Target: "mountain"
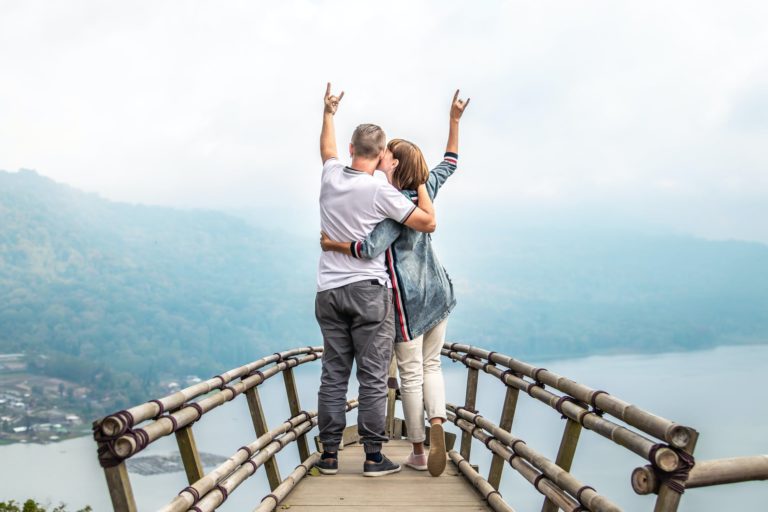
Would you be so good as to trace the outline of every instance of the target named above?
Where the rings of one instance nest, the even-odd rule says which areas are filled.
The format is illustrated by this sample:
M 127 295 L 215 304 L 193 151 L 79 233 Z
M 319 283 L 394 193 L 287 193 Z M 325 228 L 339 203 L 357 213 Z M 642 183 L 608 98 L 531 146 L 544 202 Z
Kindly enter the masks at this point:
M 594 354 L 696 350 L 723 344 L 768 343 L 768 246 L 759 243 L 736 241 L 709 241 L 686 236 L 583 228 L 576 230 L 498 228 L 494 235 L 485 237 L 475 231 L 471 236 L 481 239 L 476 251 L 461 250 L 462 242 L 451 234 L 445 244 L 444 264 L 454 274 L 460 302 L 451 327 L 464 339 L 508 353 L 541 359 Z
M 47 355 L 49 370 L 70 377 L 106 368 L 149 376 L 157 371 L 180 375 L 217 372 L 236 366 L 286 345 L 308 345 L 319 340 L 313 310 L 317 242 L 303 241 L 253 226 L 224 214 L 114 203 L 52 181 L 29 170 L 15 173 L 0 172 L 0 352 L 22 351 Z
M 211 375 L 284 347 L 321 343 L 313 312 L 317 242 L 260 227 L 221 213 L 115 203 L 54 182 L 30 170 L 16 173 L 0 172 L 0 352 L 22 351 L 46 356 L 42 371 L 67 376 L 113 371 L 149 382 L 155 373 Z M 620 231 L 554 228 L 526 229 L 503 224 L 491 230 L 443 222 L 435 238 L 440 256 L 453 279 L 459 303 L 449 322 L 449 340 L 490 347 L 523 358 L 567 357 L 595 353 L 642 352 L 697 349 L 726 343 L 756 343 L 768 341 L 768 245 L 734 241 L 708 241 L 690 237 Z

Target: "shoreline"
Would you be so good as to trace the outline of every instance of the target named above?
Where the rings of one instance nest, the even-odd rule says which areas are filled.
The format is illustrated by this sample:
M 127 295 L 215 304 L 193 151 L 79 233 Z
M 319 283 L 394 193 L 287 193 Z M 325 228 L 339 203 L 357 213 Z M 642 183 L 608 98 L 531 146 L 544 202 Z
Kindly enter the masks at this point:
M 657 356 L 704 353 L 724 349 L 754 347 L 768 347 L 768 341 L 764 342 L 755 342 L 724 344 L 686 350 L 676 350 L 660 352 L 649 351 L 643 352 L 594 353 L 576 356 L 531 358 L 527 359 L 518 359 L 532 364 L 549 363 L 558 361 L 567 362 L 573 362 L 600 359 L 657 357 Z M 0 439 L 0 447 L 23 445 L 46 446 L 60 444 L 64 442 L 91 436 L 91 430 L 89 429 L 60 439 L 52 440 L 13 441 L 6 439 Z M 301 372 L 313 370 L 300 367 L 296 371 Z M 90 423 L 96 419 L 88 419 L 86 422 Z M 558 373 L 556 367 L 551 370 Z

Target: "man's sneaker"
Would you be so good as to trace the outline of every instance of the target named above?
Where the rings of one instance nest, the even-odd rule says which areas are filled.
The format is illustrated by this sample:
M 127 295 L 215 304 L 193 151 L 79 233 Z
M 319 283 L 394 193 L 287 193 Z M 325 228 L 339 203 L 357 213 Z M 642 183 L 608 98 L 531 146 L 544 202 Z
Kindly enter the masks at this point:
M 338 458 L 322 458 L 317 462 L 315 463 L 315 467 L 319 470 L 321 474 L 328 475 L 333 475 L 338 473 Z
M 370 477 L 378 477 L 398 472 L 402 469 L 400 465 L 392 462 L 387 457 L 382 454 L 382 458 L 381 462 L 376 463 L 368 461 L 364 462 L 364 469 L 363 476 Z
M 427 455 L 423 453 L 417 455 L 417 454 L 411 452 L 407 459 L 405 463 L 406 466 L 420 471 L 425 471 L 428 469 L 427 460 Z
M 430 474 L 436 477 L 441 475 L 445 469 L 446 465 L 446 450 L 444 430 L 441 423 L 435 423 L 430 426 L 430 442 L 428 459 L 427 463 Z

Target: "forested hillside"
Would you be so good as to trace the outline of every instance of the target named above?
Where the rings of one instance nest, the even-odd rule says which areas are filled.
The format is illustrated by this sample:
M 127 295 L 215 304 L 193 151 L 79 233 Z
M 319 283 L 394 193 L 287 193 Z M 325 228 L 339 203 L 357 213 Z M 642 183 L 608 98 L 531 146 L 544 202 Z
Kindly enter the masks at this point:
M 54 182 L 31 171 L 0 174 L 0 352 L 22 351 L 52 356 L 44 360 L 47 372 L 70 379 L 82 379 L 106 369 L 130 373 L 146 382 L 153 372 L 170 372 L 175 375 L 204 374 L 241 364 L 279 346 L 316 343 L 313 308 L 315 257 L 306 255 L 316 249 L 266 230 L 258 230 L 237 219 L 213 212 L 188 211 L 113 203 Z
M 71 379 L 123 379 L 139 397 L 153 374 L 184 375 L 191 373 L 209 375 L 284 347 L 320 343 L 313 312 L 315 270 L 319 248 L 314 237 L 303 239 L 262 228 L 225 214 L 114 203 L 54 182 L 32 171 L 0 174 L 0 352 L 24 352 L 48 357 L 32 359 L 40 372 Z M 765 342 L 768 338 L 768 247 L 757 243 L 704 241 L 692 238 L 604 232 L 496 229 L 491 236 L 443 225 L 435 237 L 441 256 L 455 283 L 459 304 L 450 321 L 449 338 L 492 348 L 526 358 L 564 357 L 594 353 L 635 352 L 695 349 L 722 343 Z

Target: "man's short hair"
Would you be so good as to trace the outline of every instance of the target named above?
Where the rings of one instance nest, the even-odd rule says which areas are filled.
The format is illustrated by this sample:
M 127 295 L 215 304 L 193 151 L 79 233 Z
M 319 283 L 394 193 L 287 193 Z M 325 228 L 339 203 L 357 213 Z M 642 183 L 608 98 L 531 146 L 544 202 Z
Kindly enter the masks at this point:
M 355 156 L 371 159 L 377 158 L 386 146 L 386 136 L 382 128 L 374 124 L 362 124 L 357 127 L 353 133 L 351 141 L 354 149 Z

